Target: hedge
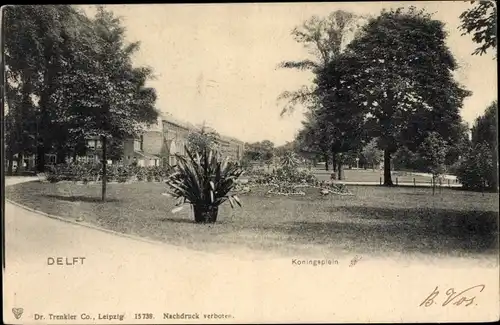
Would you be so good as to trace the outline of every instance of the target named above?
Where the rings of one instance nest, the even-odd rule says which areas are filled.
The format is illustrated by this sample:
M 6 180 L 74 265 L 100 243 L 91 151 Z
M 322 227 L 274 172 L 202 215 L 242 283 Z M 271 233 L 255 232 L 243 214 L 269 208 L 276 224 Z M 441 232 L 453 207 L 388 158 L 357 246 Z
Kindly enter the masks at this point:
M 62 181 L 71 181 L 87 183 L 93 181 L 99 181 L 102 174 L 102 164 L 94 162 L 89 163 L 75 162 L 76 163 L 63 164 L 59 164 L 51 167 L 47 172 L 47 181 L 54 183 Z M 143 181 L 155 181 L 159 182 L 164 180 L 172 171 L 171 167 L 166 167 L 154 166 L 146 167 L 127 165 L 108 165 L 106 171 L 106 177 L 107 181 L 112 182 Z

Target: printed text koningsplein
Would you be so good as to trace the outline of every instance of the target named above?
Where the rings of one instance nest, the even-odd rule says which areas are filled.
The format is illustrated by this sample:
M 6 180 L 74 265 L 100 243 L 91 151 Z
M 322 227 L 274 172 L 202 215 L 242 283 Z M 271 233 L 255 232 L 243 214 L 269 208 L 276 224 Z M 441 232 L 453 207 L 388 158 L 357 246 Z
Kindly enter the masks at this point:
M 292 259 L 292 265 L 297 266 L 309 265 L 314 267 L 321 266 L 330 266 L 337 265 L 339 264 L 338 260 L 334 259 Z

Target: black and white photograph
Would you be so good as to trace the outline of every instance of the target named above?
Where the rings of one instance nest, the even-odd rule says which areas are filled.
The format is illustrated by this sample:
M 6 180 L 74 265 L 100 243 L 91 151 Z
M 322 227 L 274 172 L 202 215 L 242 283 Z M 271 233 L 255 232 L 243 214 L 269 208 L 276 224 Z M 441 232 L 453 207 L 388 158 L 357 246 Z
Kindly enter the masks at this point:
M 373 1 L 369 2 L 275 2 L 207 3 L 6 5 L 1 8 L 2 74 L 2 205 L 3 321 L 7 324 L 186 324 L 491 322 L 500 320 L 497 38 L 497 6 L 495 1 Z

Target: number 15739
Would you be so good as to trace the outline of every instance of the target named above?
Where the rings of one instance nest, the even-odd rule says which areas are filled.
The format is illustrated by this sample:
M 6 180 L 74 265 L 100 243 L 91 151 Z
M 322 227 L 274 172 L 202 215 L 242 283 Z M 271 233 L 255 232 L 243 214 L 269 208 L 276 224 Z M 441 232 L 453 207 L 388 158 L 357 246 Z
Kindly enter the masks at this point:
M 138 313 L 134 314 L 134 319 L 153 319 L 153 314 L 151 313 Z

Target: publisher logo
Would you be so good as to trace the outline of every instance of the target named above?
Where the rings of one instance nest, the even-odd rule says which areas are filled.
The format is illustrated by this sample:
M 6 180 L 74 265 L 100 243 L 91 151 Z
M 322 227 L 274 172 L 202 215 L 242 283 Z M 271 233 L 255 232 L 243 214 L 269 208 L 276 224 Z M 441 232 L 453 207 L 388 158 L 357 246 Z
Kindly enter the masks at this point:
M 20 319 L 20 318 L 22 315 L 24 311 L 23 308 L 12 308 L 12 311 L 16 319 Z

